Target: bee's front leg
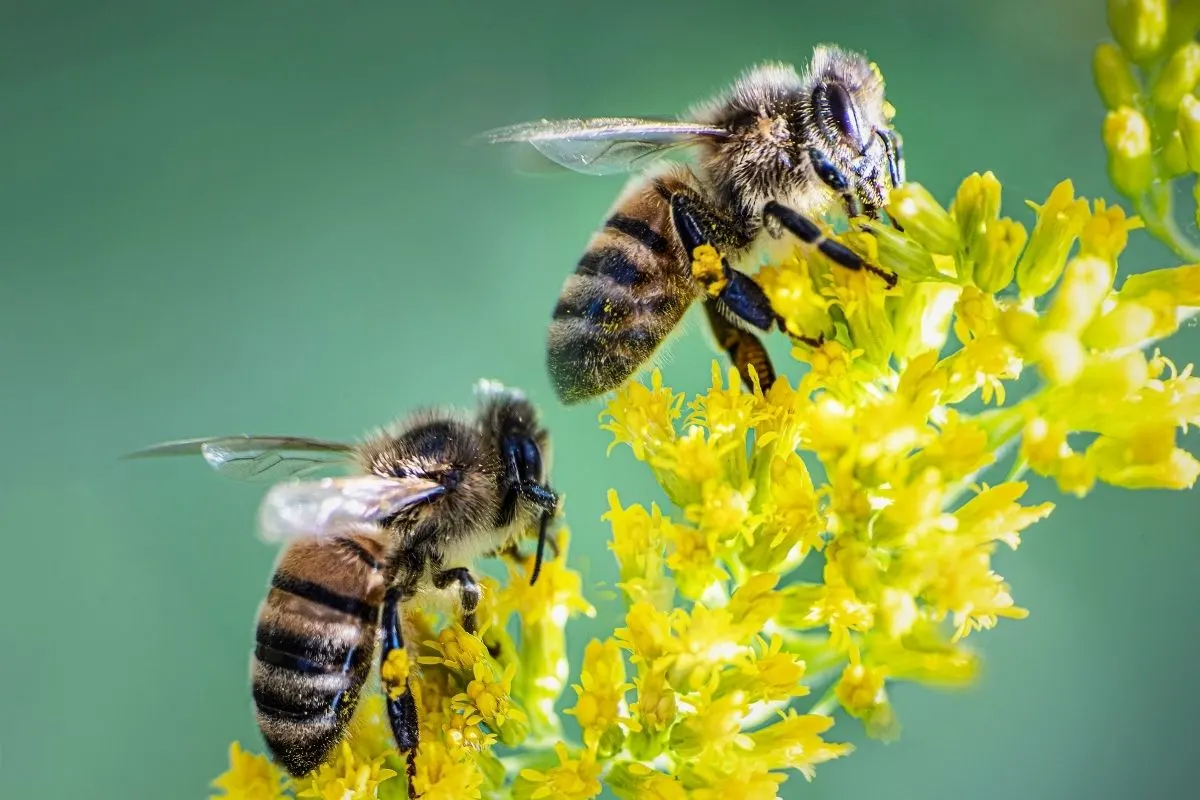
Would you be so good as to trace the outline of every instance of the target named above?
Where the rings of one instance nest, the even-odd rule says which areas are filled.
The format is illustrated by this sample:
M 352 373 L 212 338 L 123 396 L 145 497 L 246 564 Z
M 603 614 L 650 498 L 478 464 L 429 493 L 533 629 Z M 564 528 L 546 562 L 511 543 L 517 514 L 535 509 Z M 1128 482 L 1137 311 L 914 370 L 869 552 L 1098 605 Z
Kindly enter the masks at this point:
M 764 206 L 763 215 L 777 220 L 780 225 L 806 243 L 815 247 L 824 255 L 835 263 L 845 268 L 855 270 L 866 270 L 883 278 L 889 288 L 895 286 L 897 279 L 896 275 L 866 261 L 856 253 L 841 243 L 825 236 L 818 225 L 807 217 L 794 210 L 775 201 L 770 201 Z
M 482 593 L 481 587 L 467 567 L 459 567 L 444 570 L 436 574 L 433 579 L 435 588 L 443 589 L 453 583 L 457 583 L 460 592 L 461 624 L 467 633 L 474 634 L 477 627 L 475 613 L 478 607 Z

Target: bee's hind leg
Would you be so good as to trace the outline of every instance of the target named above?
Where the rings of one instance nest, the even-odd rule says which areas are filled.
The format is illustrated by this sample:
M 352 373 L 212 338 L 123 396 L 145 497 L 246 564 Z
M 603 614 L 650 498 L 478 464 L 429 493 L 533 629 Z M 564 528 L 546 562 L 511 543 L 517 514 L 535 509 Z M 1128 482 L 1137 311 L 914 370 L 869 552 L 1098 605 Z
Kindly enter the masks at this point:
M 719 347 L 724 350 L 737 369 L 747 390 L 754 391 L 754 381 L 751 376 L 749 367 L 753 366 L 758 385 L 764 393 L 773 385 L 776 375 L 772 362 L 764 346 L 756 335 L 733 324 L 725 316 L 716 301 L 710 299 L 703 305 L 710 328 Z
M 713 247 L 720 256 L 719 268 L 701 270 L 693 263 L 692 275 L 703 287 L 710 298 L 717 301 L 723 309 L 749 326 L 766 332 L 778 323 L 778 317 L 765 293 L 753 279 L 730 266 L 721 251 L 721 246 L 727 242 L 745 243 L 748 238 L 740 234 L 735 224 L 723 218 L 701 200 L 688 194 L 678 193 L 672 196 L 670 202 L 672 220 L 685 251 L 690 258 L 695 258 L 697 248 L 706 245 Z
M 770 201 L 763 208 L 764 217 L 773 218 L 784 228 L 806 243 L 816 247 L 820 252 L 835 263 L 845 268 L 855 270 L 866 270 L 881 277 L 889 288 L 895 286 L 897 279 L 896 275 L 866 261 L 853 251 L 838 241 L 827 238 L 816 223 L 794 210 L 774 201 Z
M 481 598 L 482 591 L 478 582 L 466 566 L 444 570 L 436 574 L 433 579 L 435 588 L 443 589 L 453 583 L 457 583 L 460 593 L 461 617 L 461 624 L 467 633 L 474 634 L 477 628 L 475 613 Z
M 419 743 L 419 720 L 415 701 L 406 676 L 402 685 L 390 685 L 384 680 L 384 688 L 388 718 L 398 750 L 405 753 L 410 798 L 416 798 L 414 783 L 416 751 Z M 382 619 L 383 631 L 383 646 L 381 652 L 381 667 L 387 663 L 389 655 L 396 650 L 403 650 L 404 646 L 400 617 L 399 606 L 403 599 L 402 590 L 394 586 L 385 596 Z

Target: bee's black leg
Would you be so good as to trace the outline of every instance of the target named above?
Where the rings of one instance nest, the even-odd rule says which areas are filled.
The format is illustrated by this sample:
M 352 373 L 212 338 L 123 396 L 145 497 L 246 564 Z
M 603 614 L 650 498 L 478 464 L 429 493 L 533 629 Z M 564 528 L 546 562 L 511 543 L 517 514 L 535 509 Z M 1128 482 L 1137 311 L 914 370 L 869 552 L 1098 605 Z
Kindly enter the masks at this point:
M 764 346 L 755 334 L 732 323 L 726 318 L 717 302 L 711 299 L 705 302 L 704 307 L 709 324 L 719 347 L 725 351 L 737 369 L 747 390 L 753 391 L 754 387 L 748 367 L 753 366 L 761 390 L 765 393 L 774 383 L 776 375 L 772 362 Z
M 725 257 L 721 254 L 721 275 L 696 275 L 710 297 L 720 301 L 724 309 L 753 328 L 766 331 L 777 324 L 778 318 L 766 295 L 758 284 L 748 276 L 730 267 Z M 673 223 L 686 253 L 693 257 L 697 248 L 703 245 L 710 245 L 720 253 L 720 243 L 736 238 L 734 226 L 711 210 L 701 201 L 687 194 L 677 193 L 670 198 Z
M 407 770 L 410 798 L 414 798 L 415 757 L 419 741 L 419 721 L 415 701 L 406 679 L 403 690 L 393 698 L 394 687 L 384 686 L 388 718 L 398 750 L 406 754 Z M 383 646 L 381 650 L 381 664 L 385 664 L 391 651 L 404 648 L 400 618 L 399 605 L 403 597 L 401 588 L 393 587 L 385 596 L 382 619 L 383 633 Z
M 841 266 L 853 270 L 866 270 L 881 277 L 889 287 L 894 287 L 898 279 L 895 274 L 867 262 L 847 247 L 839 242 L 825 237 L 822 231 L 813 221 L 793 210 L 774 201 L 770 201 L 764 206 L 763 215 L 777 220 L 779 224 L 805 242 L 816 247 L 824 255 Z
M 884 144 L 892 187 L 895 188 L 903 185 L 906 179 L 905 172 L 905 164 L 902 145 L 899 135 L 891 128 L 877 131 Z M 888 218 L 890 223 L 897 231 L 902 231 L 904 227 L 889 213 Z
M 460 591 L 461 619 L 462 626 L 467 633 L 474 634 L 477 628 L 475 613 L 480 601 L 482 592 L 480 585 L 469 570 L 465 567 L 458 567 L 444 570 L 436 574 L 433 580 L 435 588 L 442 589 L 453 583 L 457 583 Z
M 836 165 L 821 151 L 811 147 L 808 152 L 810 162 L 816 174 L 829 187 L 840 194 L 848 216 L 852 218 L 864 214 L 864 204 L 857 194 L 853 192 L 850 180 L 842 170 Z

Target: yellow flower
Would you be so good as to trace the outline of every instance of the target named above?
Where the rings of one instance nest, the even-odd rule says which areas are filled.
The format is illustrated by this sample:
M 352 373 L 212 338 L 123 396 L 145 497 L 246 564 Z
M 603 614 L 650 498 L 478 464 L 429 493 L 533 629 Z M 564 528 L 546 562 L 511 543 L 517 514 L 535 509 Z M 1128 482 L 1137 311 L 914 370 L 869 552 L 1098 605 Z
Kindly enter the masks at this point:
M 704 759 L 709 758 L 719 761 L 736 760 L 740 754 L 753 749 L 753 739 L 741 730 L 749 711 L 749 701 L 744 693 L 736 691 L 710 699 L 700 696 L 694 712 L 682 715 L 670 734 L 670 747 L 673 752 L 687 759 Z
M 670 539 L 670 551 L 665 564 L 673 571 L 678 590 L 686 598 L 696 600 L 717 583 L 728 578 L 727 572 L 720 564 L 726 549 L 716 543 L 715 537 L 689 526 L 671 525 L 663 530 Z
M 1128 438 L 1100 437 L 1086 450 L 1086 458 L 1100 480 L 1113 485 L 1134 489 L 1154 488 L 1177 489 L 1190 489 L 1200 475 L 1200 462 L 1191 454 L 1175 445 L 1175 431 L 1173 426 L 1149 424 L 1137 429 Z
M 678 709 L 676 693 L 667 681 L 665 668 L 652 668 L 641 672 L 634 684 L 638 699 L 631 707 L 631 712 L 637 720 L 642 731 L 649 733 L 660 733 L 666 731 L 675 721 Z
M 727 388 L 722 385 L 720 364 L 714 360 L 712 366 L 712 386 L 706 394 L 697 397 L 690 405 L 692 412 L 688 419 L 689 424 L 704 425 L 714 437 L 742 436 L 755 420 L 756 402 L 754 395 L 742 391 L 740 378 L 735 368 L 729 368 Z
M 422 741 L 415 758 L 414 765 L 413 789 L 420 800 L 480 800 L 484 777 L 464 750 L 448 748 L 435 738 Z
M 460 624 L 455 623 L 442 629 L 436 640 L 426 641 L 425 645 L 437 652 L 439 656 L 424 656 L 417 658 L 420 664 L 442 664 L 451 669 L 469 672 L 483 659 L 488 657 L 487 648 L 477 635 L 467 633 Z M 407 658 L 404 664 L 407 668 Z
M 688 800 L 689 795 L 686 788 L 677 778 L 652 769 L 644 764 L 636 762 L 623 762 L 615 764 L 606 777 L 606 783 L 621 800 Z
M 658 605 L 669 605 L 674 589 L 662 574 L 666 541 L 673 526 L 662 514 L 658 506 L 652 503 L 650 512 L 640 505 L 622 508 L 616 491 L 608 491 L 609 510 L 600 518 L 610 523 L 613 534 L 608 546 L 616 557 L 620 568 L 621 588 L 631 600 L 647 600 Z
M 581 673 L 581 683 L 573 687 L 579 697 L 575 707 L 564 712 L 575 716 L 583 731 L 585 745 L 593 749 L 599 745 L 602 736 L 617 725 L 622 718 L 625 693 L 633 686 L 625 682 L 625 667 L 618 643 L 613 640 L 602 642 L 593 639 L 586 647 Z
M 738 691 L 742 692 L 753 702 L 768 702 L 781 701 L 808 694 L 809 689 L 801 683 L 806 671 L 804 662 L 792 653 L 784 652 L 782 638 L 776 634 L 769 643 L 760 638 L 756 639 L 754 648 L 745 654 L 735 670 L 722 671 L 718 692 L 723 694 Z
M 813 780 L 816 765 L 848 754 L 854 750 L 852 745 L 826 742 L 821 737 L 833 724 L 833 720 L 827 716 L 815 714 L 798 714 L 793 710 L 782 715 L 780 720 L 749 735 L 754 747 L 753 758 L 767 769 L 789 768 L 798 770 L 808 780 Z
M 510 718 L 519 720 L 523 719 L 523 712 L 513 705 L 509 695 L 515 670 L 515 664 L 510 664 L 498 678 L 492 667 L 486 662 L 480 661 L 475 664 L 473 670 L 474 677 L 467 686 L 465 692 L 456 695 L 452 700 L 455 709 L 467 714 L 477 714 L 487 724 L 494 729 L 499 729 Z
M 283 772 L 265 756 L 244 752 L 238 743 L 230 744 L 229 753 L 230 768 L 211 783 L 222 792 L 218 795 L 213 795 L 214 800 L 281 800 L 285 797 L 284 790 L 286 778 Z
M 495 734 L 481 728 L 482 719 L 477 713 L 461 712 L 450 714 L 445 722 L 443 731 L 447 741 L 459 748 L 479 751 L 488 749 L 496 742 L 497 738 Z
M 556 742 L 554 748 L 559 760 L 558 766 L 545 770 L 523 769 L 513 788 L 513 796 L 518 800 L 587 800 L 600 794 L 602 787 L 599 778 L 602 769 L 590 751 L 581 751 L 578 759 L 572 758 L 567 746 L 561 742 Z
M 1029 204 L 1037 213 L 1037 221 L 1026 248 L 1016 267 L 1016 277 L 1023 296 L 1035 298 L 1045 294 L 1057 281 L 1065 265 L 1070 248 L 1080 233 L 1089 215 L 1088 202 L 1082 198 L 1075 199 L 1073 183 L 1069 180 L 1065 180 L 1056 185 L 1044 205 Z
M 833 324 L 829 312 L 830 303 L 820 292 L 814 282 L 811 265 L 798 251 L 775 265 L 769 265 L 758 272 L 754 278 L 762 287 L 776 312 L 784 321 L 787 332 L 794 337 L 815 341 L 833 332 Z
M 609 403 L 601 416 L 602 420 L 608 419 L 601 428 L 613 433 L 614 439 L 608 451 L 620 443 L 629 444 L 638 460 L 645 460 L 648 454 L 654 454 L 665 444 L 675 440 L 674 422 L 681 414 L 683 396 L 663 387 L 661 373 L 657 369 L 652 372 L 650 389 L 636 381 L 628 382 Z
M 379 785 L 397 775 L 395 771 L 382 766 L 383 758 L 368 761 L 358 758 L 353 752 L 348 742 L 343 741 L 335 757 L 301 782 L 302 789 L 296 795 L 300 798 L 318 798 L 322 800 L 370 800 L 376 797 Z
M 887 668 L 867 666 L 860 662 L 857 652 L 852 651 L 851 663 L 844 670 L 836 687 L 836 696 L 841 706 L 851 715 L 863 721 L 870 737 L 886 740 L 893 740 L 898 736 L 899 730 L 885 687 Z
M 652 667 L 659 659 L 677 652 L 678 642 L 672 637 L 670 617 L 646 601 L 637 601 L 631 605 L 626 615 L 626 627 L 617 629 L 613 634 L 623 647 L 631 651 L 631 661 L 636 664 L 642 663 Z
M 753 497 L 753 484 L 747 483 L 735 487 L 726 482 L 710 481 L 703 486 L 701 501 L 690 505 L 685 509 L 685 517 L 690 521 L 697 524 L 702 530 L 715 536 L 719 539 L 727 539 L 740 533 L 752 541 L 753 537 L 751 528 L 745 524 L 750 518 L 750 503 Z
M 950 215 L 922 185 L 913 182 L 909 182 L 894 190 L 891 194 L 888 212 L 902 224 L 907 234 L 932 253 L 953 254 L 958 249 L 960 241 L 958 226 Z
M 749 771 L 739 770 L 734 774 L 724 773 L 699 765 L 691 770 L 692 782 L 703 781 L 703 783 L 690 791 L 689 800 L 776 800 L 779 786 L 786 780 L 786 776 L 764 771 Z

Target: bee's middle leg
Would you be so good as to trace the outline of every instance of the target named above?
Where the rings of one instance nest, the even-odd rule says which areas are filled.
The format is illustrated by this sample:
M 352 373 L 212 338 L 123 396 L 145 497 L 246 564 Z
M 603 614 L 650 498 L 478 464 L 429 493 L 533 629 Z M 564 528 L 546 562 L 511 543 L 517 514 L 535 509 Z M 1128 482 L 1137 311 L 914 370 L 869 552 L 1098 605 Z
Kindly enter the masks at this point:
M 388 718 L 398 750 L 406 754 L 407 772 L 410 798 L 415 796 L 414 786 L 416 749 L 419 743 L 419 722 L 416 704 L 406 676 L 401 686 L 389 686 L 385 680 L 384 687 Z M 404 646 L 399 607 L 405 597 L 401 587 L 392 587 L 385 596 L 382 619 L 383 635 L 383 645 L 381 651 L 381 666 L 387 663 L 389 655 L 396 650 L 402 650 Z

